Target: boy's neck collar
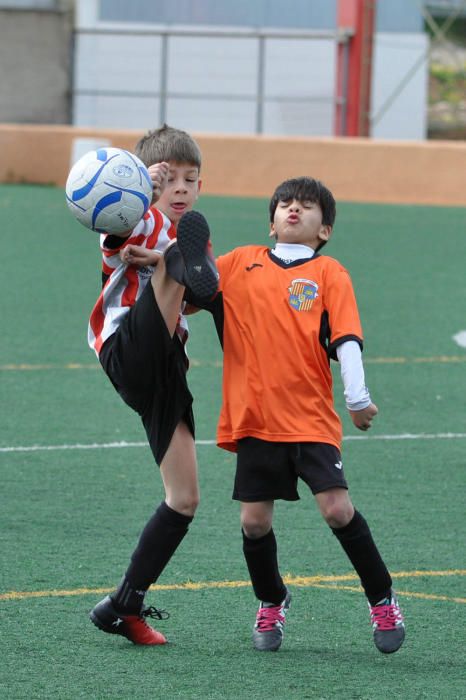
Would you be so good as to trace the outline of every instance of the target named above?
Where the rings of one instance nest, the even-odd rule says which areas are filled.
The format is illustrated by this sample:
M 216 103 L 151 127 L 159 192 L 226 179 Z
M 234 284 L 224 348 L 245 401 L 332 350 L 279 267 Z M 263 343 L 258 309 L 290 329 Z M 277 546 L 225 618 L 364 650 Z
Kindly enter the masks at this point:
M 314 249 L 308 246 L 300 244 L 282 243 L 276 243 L 275 247 L 270 252 L 284 262 L 290 262 L 305 259 L 309 259 L 313 257 L 315 253 Z

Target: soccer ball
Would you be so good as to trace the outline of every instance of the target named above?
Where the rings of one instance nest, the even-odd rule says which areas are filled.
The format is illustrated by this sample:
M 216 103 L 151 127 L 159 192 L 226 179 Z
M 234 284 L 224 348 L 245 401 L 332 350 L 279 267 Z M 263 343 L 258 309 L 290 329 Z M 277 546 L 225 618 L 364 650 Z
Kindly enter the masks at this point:
M 142 218 L 150 206 L 152 198 L 152 183 L 147 168 L 137 156 L 125 150 L 117 148 L 101 148 L 87 153 L 79 159 L 71 169 L 66 182 L 66 199 L 68 207 L 77 220 L 86 227 L 96 232 L 117 234 L 132 230 Z

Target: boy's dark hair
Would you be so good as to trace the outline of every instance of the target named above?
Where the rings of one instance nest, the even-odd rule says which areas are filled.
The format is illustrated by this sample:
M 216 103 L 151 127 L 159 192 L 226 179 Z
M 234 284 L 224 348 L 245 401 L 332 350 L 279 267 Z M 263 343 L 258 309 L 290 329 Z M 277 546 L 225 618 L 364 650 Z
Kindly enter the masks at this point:
M 147 132 L 136 145 L 135 149 L 135 153 L 143 162 L 147 167 L 153 164 L 165 161 L 172 161 L 178 163 L 187 163 L 197 167 L 200 171 L 201 165 L 201 152 L 199 146 L 192 137 L 185 131 L 164 124 L 160 128 Z
M 322 224 L 333 227 L 336 215 L 336 205 L 335 200 L 331 192 L 321 181 L 308 177 L 300 177 L 287 180 L 281 183 L 276 189 L 270 201 L 269 207 L 270 217 L 272 223 L 277 206 L 280 201 L 285 202 L 295 199 L 301 202 L 308 201 L 319 204 L 322 212 Z M 325 241 L 318 245 L 320 249 L 325 243 Z

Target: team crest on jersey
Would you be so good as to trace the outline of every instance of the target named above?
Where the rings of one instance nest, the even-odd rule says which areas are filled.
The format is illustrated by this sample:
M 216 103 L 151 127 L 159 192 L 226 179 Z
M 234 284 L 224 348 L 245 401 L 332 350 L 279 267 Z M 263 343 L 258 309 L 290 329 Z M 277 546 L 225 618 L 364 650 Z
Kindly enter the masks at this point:
M 291 282 L 291 286 L 288 288 L 289 294 L 289 303 L 291 307 L 297 311 L 309 311 L 312 307 L 313 302 L 318 296 L 318 286 L 315 282 L 305 279 L 296 279 Z

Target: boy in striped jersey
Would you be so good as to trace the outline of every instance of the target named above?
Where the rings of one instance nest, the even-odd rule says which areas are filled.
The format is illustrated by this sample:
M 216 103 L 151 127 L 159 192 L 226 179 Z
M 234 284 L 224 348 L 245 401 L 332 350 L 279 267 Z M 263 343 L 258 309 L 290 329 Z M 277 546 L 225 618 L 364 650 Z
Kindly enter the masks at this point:
M 193 518 L 199 499 L 192 399 L 186 380 L 188 363 L 185 348 L 188 332 L 186 320 L 182 313 L 185 284 L 194 285 L 201 297 L 211 299 L 217 288 L 217 272 L 208 251 L 209 243 L 209 228 L 197 226 L 196 212 L 191 212 L 200 190 L 201 153 L 197 144 L 187 132 L 164 125 L 159 129 L 147 133 L 136 146 L 135 152 L 147 166 L 153 183 L 153 204 L 134 230 L 118 236 L 102 234 L 101 239 L 103 288 L 90 317 L 88 340 L 113 385 L 124 401 L 140 415 L 155 459 L 159 466 L 165 490 L 165 499 L 157 508 L 143 529 L 127 570 L 117 589 L 94 607 L 90 614 L 91 621 L 103 631 L 124 636 L 136 644 L 153 645 L 166 643 L 165 637 L 146 623 L 147 616 L 162 619 L 164 613 L 153 607 L 144 608 L 144 597 L 151 584 L 157 580 L 185 535 Z M 167 274 L 167 266 L 181 270 L 180 284 Z

